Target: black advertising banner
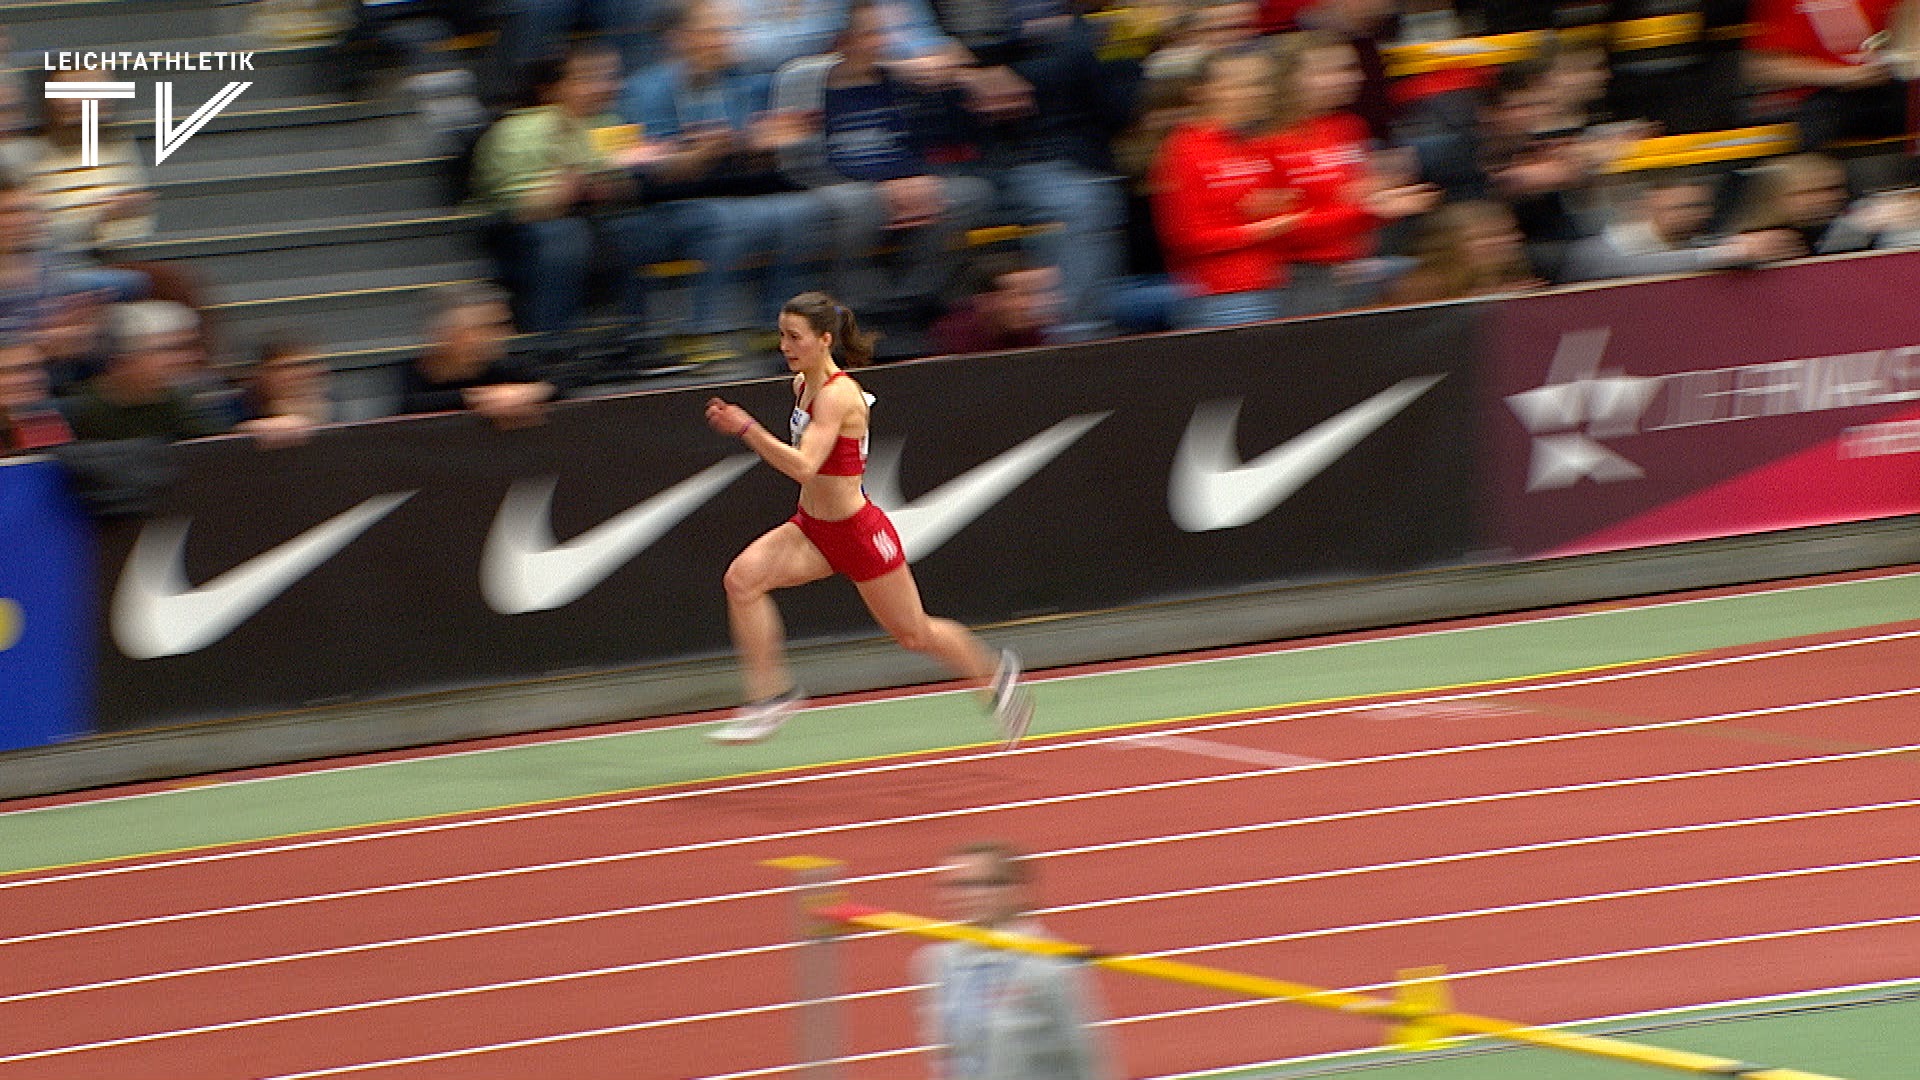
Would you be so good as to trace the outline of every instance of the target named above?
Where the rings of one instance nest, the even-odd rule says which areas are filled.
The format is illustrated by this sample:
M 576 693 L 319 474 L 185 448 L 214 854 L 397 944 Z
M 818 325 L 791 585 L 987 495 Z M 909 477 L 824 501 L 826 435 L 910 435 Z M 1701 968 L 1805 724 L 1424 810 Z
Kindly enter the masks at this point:
M 1920 513 L 1920 253 L 1887 253 L 1748 272 L 1731 272 L 1502 300 L 1489 313 L 1491 355 L 1482 367 L 1487 519 L 1491 538 L 1513 556 L 1548 557 Z
M 793 511 L 795 485 L 704 425 L 701 408 L 712 387 L 564 403 L 538 428 L 502 432 L 469 415 L 397 420 L 323 432 L 306 446 L 268 451 L 240 438 L 190 444 L 184 478 L 149 521 L 112 526 L 103 535 L 101 721 L 110 730 L 721 653 L 728 648 L 720 578 L 733 555 Z M 1468 383 L 1475 311 L 1462 306 L 1362 315 L 898 366 L 860 373 L 875 403 L 868 491 L 897 523 L 930 611 L 978 623 L 1282 582 L 1359 577 L 1460 561 L 1472 546 L 1474 388 Z M 833 580 L 780 594 L 789 633 L 798 640 L 874 632 L 851 587 Z M 786 379 L 721 388 L 778 432 L 792 403 Z

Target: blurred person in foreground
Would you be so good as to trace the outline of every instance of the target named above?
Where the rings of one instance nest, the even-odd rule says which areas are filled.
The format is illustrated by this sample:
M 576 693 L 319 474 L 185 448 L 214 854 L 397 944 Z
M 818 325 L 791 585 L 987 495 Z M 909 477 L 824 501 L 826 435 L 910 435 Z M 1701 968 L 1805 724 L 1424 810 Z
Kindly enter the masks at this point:
M 0 335 L 0 454 L 40 450 L 72 442 L 73 432 L 51 398 L 44 360 L 30 338 L 19 335 Z
M 1266 0 L 1263 24 L 1273 29 L 1284 29 L 1274 17 L 1277 9 L 1292 3 L 1296 8 L 1292 21 L 1294 28 L 1334 36 L 1350 45 L 1359 77 L 1351 109 L 1364 120 L 1372 137 L 1385 143 L 1391 136 L 1394 110 L 1382 45 L 1395 35 L 1400 5 L 1391 0 L 1286 0 Z
M 1091 1011 L 1083 974 L 1072 961 L 957 942 L 927 945 L 914 956 L 918 980 L 929 987 L 921 1015 L 927 1043 L 935 1048 L 935 1075 L 943 1080 L 1102 1080 L 1115 1075 L 1107 1050 L 1090 1024 Z M 948 856 L 938 879 L 949 918 L 978 928 L 1032 936 L 1045 936 L 1043 929 L 1028 916 L 1032 880 L 1030 863 L 1005 843 L 990 841 L 967 844 Z
M 1920 247 L 1920 188 L 1908 187 L 1874 193 L 1856 202 L 1834 226 L 1836 245 L 1847 245 L 1847 251 L 1862 243 L 1873 249 L 1909 248 Z
M 1710 238 L 1708 230 L 1714 211 L 1714 184 L 1705 177 L 1671 173 L 1652 178 L 1628 194 L 1624 213 L 1599 233 L 1575 243 L 1567 259 L 1567 279 L 1577 281 L 1690 272 L 1754 265 L 1797 256 L 1803 247 L 1798 237 L 1785 229 L 1759 230 L 1723 239 Z
M 470 410 L 504 429 L 532 426 L 544 422 L 546 403 L 557 395 L 557 388 L 508 352 L 508 341 L 514 330 L 505 292 L 491 285 L 468 283 L 443 286 L 436 291 L 430 342 L 406 374 L 402 412 L 417 413 Z
M 148 438 L 170 441 L 225 433 L 229 424 L 213 405 L 201 347 L 199 321 L 191 309 L 166 300 L 110 305 L 106 314 L 110 353 L 104 371 L 83 383 L 66 405 L 69 421 L 77 438 L 85 440 L 118 440 Z
M 1550 60 L 1521 60 L 1502 67 L 1489 88 L 1471 108 L 1429 112 L 1425 126 L 1410 133 L 1409 142 L 1417 150 L 1423 178 L 1443 188 L 1450 202 L 1498 198 L 1510 206 L 1527 246 L 1529 261 L 1549 279 L 1557 276 L 1566 249 L 1584 233 L 1576 209 L 1587 198 L 1599 165 L 1623 143 L 1588 126 L 1555 126 L 1568 122 L 1566 96 L 1553 76 Z
M 931 330 L 932 344 L 940 354 L 964 354 L 1036 347 L 1046 344 L 1050 330 L 1061 318 L 1060 276 L 1056 266 L 1038 265 L 1017 252 L 993 252 L 974 261 L 967 274 L 968 298 L 937 320 Z

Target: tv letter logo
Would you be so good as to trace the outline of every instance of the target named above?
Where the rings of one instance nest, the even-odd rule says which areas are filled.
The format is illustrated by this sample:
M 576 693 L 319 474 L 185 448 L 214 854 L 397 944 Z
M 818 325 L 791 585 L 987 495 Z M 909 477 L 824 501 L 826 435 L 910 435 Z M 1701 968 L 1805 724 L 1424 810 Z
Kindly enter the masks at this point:
M 251 82 L 230 82 L 176 128 L 173 122 L 173 84 L 169 80 L 156 83 L 155 139 L 156 165 L 162 163 L 251 86 Z M 51 82 L 46 87 L 46 98 L 78 99 L 82 100 L 82 166 L 98 166 L 99 101 L 107 99 L 130 99 L 136 96 L 136 84 L 129 82 Z

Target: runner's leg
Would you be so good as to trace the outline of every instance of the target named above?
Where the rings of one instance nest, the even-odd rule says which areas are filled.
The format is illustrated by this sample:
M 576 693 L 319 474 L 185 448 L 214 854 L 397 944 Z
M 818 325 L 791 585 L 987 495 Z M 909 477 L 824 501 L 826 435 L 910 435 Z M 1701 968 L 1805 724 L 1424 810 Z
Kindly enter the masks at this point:
M 964 678 L 981 693 L 990 697 L 989 684 L 995 671 L 996 657 L 970 630 L 953 620 L 929 616 L 925 611 L 916 584 L 908 567 L 903 566 L 856 586 L 879 625 L 905 648 L 929 656 Z
M 724 576 L 731 636 L 742 666 L 748 701 L 760 701 L 789 691 L 794 685 L 784 654 L 784 626 L 770 593 L 776 589 L 800 585 L 829 576 L 832 572 L 825 559 L 794 523 L 786 522 L 758 538 L 736 557 Z

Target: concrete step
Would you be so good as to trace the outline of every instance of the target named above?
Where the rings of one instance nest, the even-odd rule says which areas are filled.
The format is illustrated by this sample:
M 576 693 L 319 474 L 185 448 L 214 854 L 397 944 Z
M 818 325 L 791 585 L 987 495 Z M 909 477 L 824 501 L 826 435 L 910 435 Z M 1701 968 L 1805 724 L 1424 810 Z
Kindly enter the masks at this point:
M 98 48 L 130 42 L 185 40 L 206 41 L 224 38 L 245 29 L 252 0 L 16 0 L 3 6 L 0 15 L 16 50 L 73 49 Z M 202 44 L 195 51 L 216 47 Z
M 224 161 L 248 163 L 248 169 L 263 169 L 285 154 L 382 147 L 392 150 L 395 157 L 409 156 L 428 144 L 416 117 L 394 103 L 343 102 L 321 98 L 293 99 L 295 103 L 265 108 L 251 108 L 244 94 L 154 170 L 161 180 L 167 167 L 176 163 Z M 105 127 L 138 141 L 143 161 L 154 162 L 154 125 L 150 106 L 140 120 L 119 119 Z M 173 123 L 177 125 L 225 84 L 192 88 L 176 85 Z
M 488 280 L 493 272 L 490 264 L 481 259 L 222 286 L 210 289 L 209 311 L 219 322 L 221 334 L 229 343 L 247 343 L 274 327 L 293 327 L 321 341 L 403 338 L 423 334 L 427 315 L 427 295 L 433 287 L 446 282 Z
M 486 216 L 467 211 L 385 213 L 289 222 L 252 230 L 210 230 L 160 235 L 116 248 L 116 257 L 134 261 L 191 260 L 194 271 L 213 285 L 234 285 L 288 278 L 301 279 L 414 265 L 483 260 L 484 254 L 475 234 Z
M 157 228 L 167 234 L 260 227 L 302 219 L 426 210 L 447 205 L 450 159 L 437 157 L 399 158 L 386 147 L 304 152 L 282 155 L 251 169 L 237 170 L 233 161 L 190 161 L 196 143 L 192 143 L 150 174 L 156 194 Z
M 426 339 L 423 332 L 399 337 L 328 342 L 322 347 L 321 356 L 336 374 L 401 366 L 412 362 L 424 347 Z

